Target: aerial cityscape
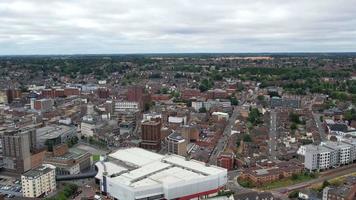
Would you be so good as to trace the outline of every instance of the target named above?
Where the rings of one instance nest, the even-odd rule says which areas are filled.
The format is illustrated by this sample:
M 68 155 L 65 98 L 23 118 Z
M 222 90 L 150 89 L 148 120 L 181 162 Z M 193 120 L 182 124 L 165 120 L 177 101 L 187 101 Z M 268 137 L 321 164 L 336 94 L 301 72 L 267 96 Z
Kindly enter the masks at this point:
M 292 1 L 271 0 L 254 2 L 225 0 L 220 1 L 156 0 L 149 1 L 137 0 L 44 1 L 32 0 L 3 0 L 0 7 L 0 199 L 91 200 L 186 200 L 194 199 L 225 200 L 356 200 L 356 13 L 356 5 L 352 0 L 332 1 Z

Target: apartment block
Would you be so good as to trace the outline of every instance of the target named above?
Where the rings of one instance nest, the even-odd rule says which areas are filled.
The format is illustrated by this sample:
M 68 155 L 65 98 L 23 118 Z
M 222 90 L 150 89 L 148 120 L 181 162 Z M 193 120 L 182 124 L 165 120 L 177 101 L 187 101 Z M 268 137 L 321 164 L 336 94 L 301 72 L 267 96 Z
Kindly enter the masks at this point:
M 52 165 L 45 164 L 41 166 L 31 170 L 21 175 L 22 187 L 23 193 L 23 197 L 28 197 L 33 198 L 42 197 L 47 194 L 51 193 L 56 190 L 55 169 L 56 168 Z

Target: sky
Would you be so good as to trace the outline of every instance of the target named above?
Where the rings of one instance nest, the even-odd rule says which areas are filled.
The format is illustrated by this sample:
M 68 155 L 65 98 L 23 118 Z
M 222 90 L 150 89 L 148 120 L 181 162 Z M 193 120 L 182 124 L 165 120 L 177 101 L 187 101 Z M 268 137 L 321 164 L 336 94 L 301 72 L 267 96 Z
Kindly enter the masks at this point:
M 0 55 L 49 54 L 107 54 L 116 53 L 120 54 L 133 53 L 219 53 L 264 52 L 356 52 L 356 0 L 0 0 Z

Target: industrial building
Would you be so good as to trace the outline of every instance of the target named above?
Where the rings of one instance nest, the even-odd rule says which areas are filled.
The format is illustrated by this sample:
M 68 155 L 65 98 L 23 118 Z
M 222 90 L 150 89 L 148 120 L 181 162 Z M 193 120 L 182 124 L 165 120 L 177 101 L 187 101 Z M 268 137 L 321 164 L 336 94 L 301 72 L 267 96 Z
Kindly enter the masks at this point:
M 181 156 L 172 154 L 170 155 L 163 155 L 155 153 L 139 148 L 128 148 L 121 149 L 109 155 L 106 161 L 96 163 L 96 168 L 98 172 L 95 178 L 100 182 L 100 188 L 102 192 L 113 198 L 121 200 L 154 199 L 178 199 L 182 200 L 202 197 L 217 193 L 227 182 L 227 170 L 216 166 L 212 166 L 195 160 L 191 160 Z

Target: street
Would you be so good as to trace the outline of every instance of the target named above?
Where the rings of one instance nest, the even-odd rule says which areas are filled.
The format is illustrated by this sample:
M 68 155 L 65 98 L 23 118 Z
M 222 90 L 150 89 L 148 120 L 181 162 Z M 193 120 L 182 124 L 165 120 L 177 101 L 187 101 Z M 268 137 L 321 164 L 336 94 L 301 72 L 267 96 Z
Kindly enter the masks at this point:
M 228 138 L 230 137 L 232 128 L 233 127 L 238 115 L 238 111 L 237 107 L 234 107 L 233 113 L 229 119 L 229 121 L 225 128 L 222 136 L 221 137 L 218 141 L 209 159 L 209 163 L 215 165 L 217 164 L 217 157 L 221 151 L 222 152 L 224 150 L 227 144 Z
M 276 160 L 276 145 L 277 141 L 276 124 L 276 111 L 272 109 L 270 113 L 270 121 L 269 138 L 268 144 L 269 148 L 269 156 L 270 160 Z

